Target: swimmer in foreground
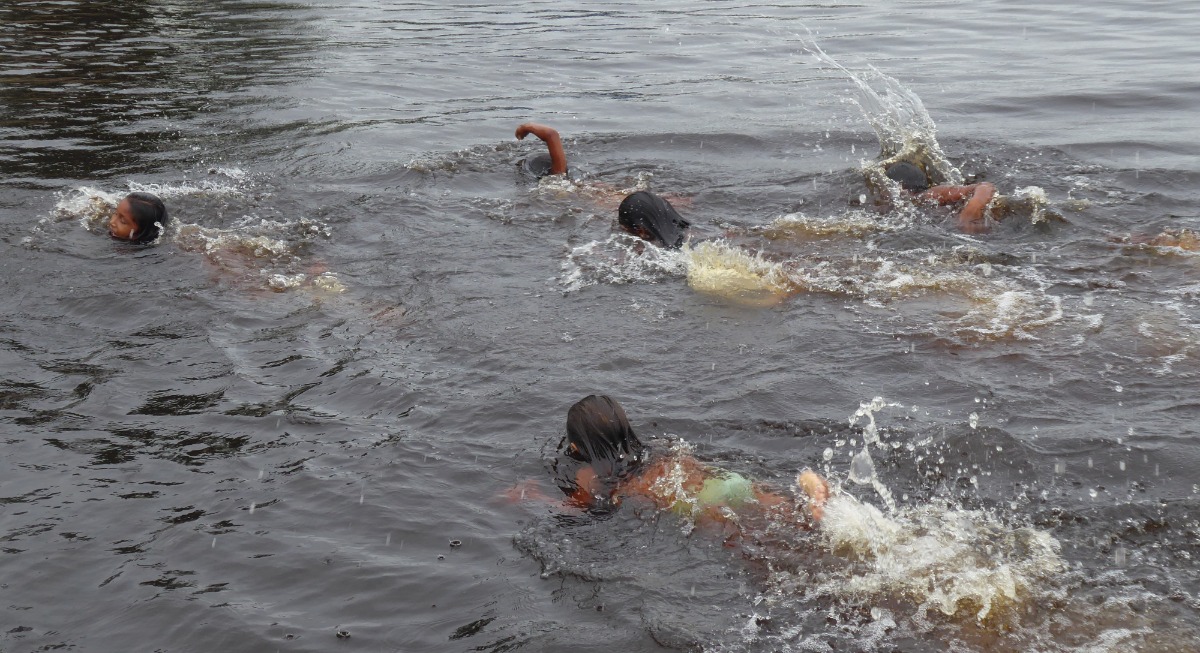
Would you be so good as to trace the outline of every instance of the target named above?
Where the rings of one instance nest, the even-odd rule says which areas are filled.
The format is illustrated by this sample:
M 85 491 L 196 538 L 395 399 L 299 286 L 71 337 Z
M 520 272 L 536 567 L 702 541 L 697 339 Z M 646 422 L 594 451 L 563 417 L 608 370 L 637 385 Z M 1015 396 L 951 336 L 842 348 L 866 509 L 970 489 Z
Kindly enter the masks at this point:
M 128 195 L 119 202 L 109 221 L 109 233 L 112 238 L 142 244 L 152 242 L 158 237 L 168 218 L 166 207 L 160 198 L 152 194 L 144 192 L 136 192 Z
M 626 231 L 642 239 L 667 249 L 679 249 L 682 245 L 690 222 L 680 216 L 668 200 L 648 191 L 637 191 L 625 197 L 618 208 L 618 220 L 621 227 Z
M 524 139 L 527 135 L 532 134 L 544 142 L 548 148 L 549 156 L 539 155 L 526 159 L 524 166 L 530 173 L 539 178 L 551 175 L 557 175 L 566 174 L 568 170 L 566 155 L 558 132 L 554 128 L 541 124 L 529 122 L 518 126 L 515 133 L 517 139 Z
M 916 199 L 934 203 L 940 206 L 950 205 L 966 200 L 965 204 L 958 215 L 958 226 L 964 233 L 973 234 L 985 233 L 989 230 L 985 220 L 984 211 L 996 193 L 996 187 L 988 181 L 966 185 L 931 185 L 929 175 L 919 166 L 904 159 L 888 165 L 885 170 L 886 176 L 899 184 L 905 193 Z
M 625 499 L 636 497 L 649 501 L 661 510 L 669 510 L 700 521 L 726 523 L 739 516 L 770 513 L 792 521 L 819 522 L 831 490 L 826 480 L 811 470 L 804 470 L 796 479 L 801 497 L 787 496 L 737 474 L 708 466 L 686 454 L 653 455 L 635 434 L 621 406 L 609 396 L 589 395 L 569 408 L 564 453 L 567 458 L 556 465 L 559 486 L 575 506 L 590 510 L 616 509 Z

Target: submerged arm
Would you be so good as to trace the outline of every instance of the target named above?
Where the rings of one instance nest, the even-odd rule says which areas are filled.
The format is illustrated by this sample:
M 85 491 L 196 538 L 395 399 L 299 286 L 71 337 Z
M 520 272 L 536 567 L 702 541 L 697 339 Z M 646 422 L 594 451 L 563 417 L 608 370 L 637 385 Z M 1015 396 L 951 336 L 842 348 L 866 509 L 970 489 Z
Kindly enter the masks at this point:
M 559 134 L 555 129 L 548 126 L 536 123 L 524 123 L 517 128 L 515 134 L 517 139 L 524 139 L 527 135 L 532 134 L 544 142 L 547 146 L 551 160 L 550 174 L 554 175 L 566 173 L 567 169 L 566 157 Z
M 987 226 L 984 221 L 983 211 L 996 193 L 996 187 L 988 181 L 980 183 L 961 186 L 935 186 L 921 194 L 921 198 L 934 201 L 940 205 L 951 204 L 969 198 L 959 215 L 959 227 L 964 233 L 975 234 L 987 232 Z
M 824 478 L 812 471 L 806 469 L 797 476 L 796 482 L 806 499 L 808 512 L 813 522 L 819 522 L 823 517 L 823 511 L 830 492 L 828 482 Z M 759 504 L 766 508 L 783 510 L 788 515 L 792 515 L 792 509 L 799 509 L 793 497 L 783 495 L 755 486 L 754 495 Z M 802 518 L 797 513 L 796 518 Z

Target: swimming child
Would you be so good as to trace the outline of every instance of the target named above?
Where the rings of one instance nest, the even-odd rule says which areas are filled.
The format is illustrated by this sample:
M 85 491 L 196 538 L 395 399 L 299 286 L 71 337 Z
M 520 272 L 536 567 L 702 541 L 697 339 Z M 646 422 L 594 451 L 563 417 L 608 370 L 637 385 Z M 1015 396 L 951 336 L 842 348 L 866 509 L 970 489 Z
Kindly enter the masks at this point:
M 555 465 L 559 486 L 573 504 L 591 511 L 617 508 L 626 498 L 639 497 L 658 507 L 701 521 L 726 522 L 737 515 L 774 513 L 788 519 L 819 521 L 830 493 L 828 481 L 810 470 L 805 470 L 795 480 L 804 496 L 801 501 L 774 491 L 739 474 L 711 467 L 684 453 L 654 454 L 639 440 L 620 405 L 608 396 L 589 395 L 572 406 L 568 412 L 564 454 L 566 459 Z
M 541 178 L 546 176 L 566 174 L 568 170 L 566 157 L 559 133 L 555 129 L 545 125 L 529 122 L 518 126 L 515 134 L 517 139 L 524 139 L 527 135 L 532 134 L 544 142 L 548 149 L 548 155 L 539 155 L 527 158 L 524 162 L 525 169 L 536 177 Z
M 664 248 L 677 249 L 682 245 L 689 222 L 680 216 L 668 200 L 651 192 L 639 190 L 625 196 L 618 209 L 619 225 L 630 233 Z M 526 171 L 538 178 L 573 173 L 568 167 L 565 153 L 559 133 L 553 127 L 531 122 L 522 124 L 516 130 L 516 138 L 522 139 L 531 134 L 539 138 L 547 145 L 549 155 L 541 154 L 526 158 L 522 164 Z M 589 182 L 585 189 L 601 204 L 606 204 L 618 189 L 602 182 Z
M 151 242 L 158 237 L 168 218 L 166 207 L 161 199 L 151 193 L 135 192 L 128 195 L 119 202 L 109 221 L 109 233 L 112 238 L 142 244 Z
M 690 222 L 681 217 L 668 200 L 649 191 L 637 191 L 625 197 L 618 208 L 618 220 L 621 227 L 628 232 L 645 240 L 667 249 L 679 249 L 682 245 Z
M 996 193 L 996 187 L 989 182 L 983 182 L 965 185 L 942 184 L 932 185 L 930 177 L 922 167 L 908 160 L 898 160 L 886 166 L 885 173 L 888 178 L 898 183 L 904 192 L 915 199 L 934 203 L 940 206 L 950 205 L 966 200 L 965 204 L 958 215 L 958 226 L 964 233 L 973 234 L 986 233 L 989 228 L 986 222 L 984 212 Z

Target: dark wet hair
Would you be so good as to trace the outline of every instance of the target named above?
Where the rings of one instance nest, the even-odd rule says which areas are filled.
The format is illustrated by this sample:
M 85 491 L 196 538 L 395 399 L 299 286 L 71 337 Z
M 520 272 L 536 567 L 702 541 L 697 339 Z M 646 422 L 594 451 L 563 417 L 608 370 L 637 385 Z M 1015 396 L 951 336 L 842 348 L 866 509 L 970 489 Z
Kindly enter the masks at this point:
M 907 161 L 900 161 L 889 166 L 885 173 L 887 177 L 899 183 L 904 190 L 911 192 L 922 192 L 930 187 L 930 179 L 919 166 Z
M 551 176 L 551 171 L 553 164 L 551 157 L 547 154 L 543 153 L 539 153 L 527 157 L 519 162 L 518 167 L 522 173 L 540 179 L 544 177 Z M 577 183 L 584 178 L 585 173 L 582 169 L 578 169 L 574 167 L 568 167 L 565 174 L 567 179 Z
M 627 196 L 621 203 L 618 213 L 619 224 L 629 232 L 664 248 L 675 249 L 681 246 L 690 223 L 679 215 L 668 201 L 659 196 L 647 191 L 638 191 Z
M 543 153 L 539 153 L 525 158 L 521 163 L 521 167 L 524 172 L 533 176 L 539 179 L 549 175 L 552 165 L 552 161 L 549 155 Z
M 123 199 L 129 200 L 130 209 L 137 226 L 137 232 L 133 241 L 140 243 L 148 243 L 158 238 L 162 228 L 167 224 L 168 216 L 166 207 L 162 200 L 154 194 L 143 192 L 135 192 L 128 195 Z
M 634 432 L 622 407 L 613 399 L 607 396 L 590 395 L 577 402 L 568 410 L 564 453 L 571 460 L 591 466 L 597 476 L 613 491 L 620 480 L 638 468 L 645 458 L 646 448 Z M 568 496 L 576 491 L 574 471 L 580 468 L 579 464 L 569 464 L 559 469 L 558 485 Z

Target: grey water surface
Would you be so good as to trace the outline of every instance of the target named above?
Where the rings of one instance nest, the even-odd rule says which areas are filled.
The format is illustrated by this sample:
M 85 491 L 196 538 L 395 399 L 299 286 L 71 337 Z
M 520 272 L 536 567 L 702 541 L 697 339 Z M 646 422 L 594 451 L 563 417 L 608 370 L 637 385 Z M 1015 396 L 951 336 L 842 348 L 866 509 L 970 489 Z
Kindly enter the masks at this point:
M 0 651 L 777 651 L 1195 651 L 1200 640 L 1200 399 L 1200 253 L 1147 240 L 1200 228 L 1200 19 L 1192 2 L 881 0 L 853 2 L 424 2 L 297 0 L 19 0 L 0 5 Z M 983 619 L 970 597 L 948 615 L 909 590 L 816 590 L 880 571 L 809 533 L 775 552 L 768 542 L 729 547 L 672 514 L 581 515 L 510 489 L 530 479 L 552 494 L 548 473 L 570 404 L 591 392 L 615 396 L 646 439 L 687 441 L 700 459 L 786 489 L 799 468 L 817 467 L 845 492 L 888 511 L 883 491 L 850 480 L 851 462 L 869 445 L 876 480 L 902 514 L 937 505 L 944 515 L 984 514 L 995 531 L 1030 529 L 1054 541 L 1062 564 Z M 943 150 L 969 180 L 992 180 L 1004 194 L 1037 187 L 1061 220 L 1010 219 L 983 236 L 961 235 L 944 214 L 898 218 L 864 212 L 862 168 L 880 149 L 857 79 L 892 82 L 921 100 Z M 613 226 L 622 188 L 670 193 L 703 240 L 746 233 L 744 248 L 801 269 L 813 287 L 765 308 L 694 290 L 683 254 L 656 265 L 627 260 Z M 133 189 L 162 194 L 175 223 L 157 245 L 139 248 L 109 240 L 102 225 L 107 205 Z M 516 164 L 541 146 L 512 136 L 529 119 L 558 127 L 583 184 L 556 186 L 524 177 Z M 831 227 L 832 237 L 757 238 L 784 218 Z M 866 445 L 860 406 L 876 397 L 880 444 Z M 937 592 L 943 571 L 926 568 L 922 591 Z

